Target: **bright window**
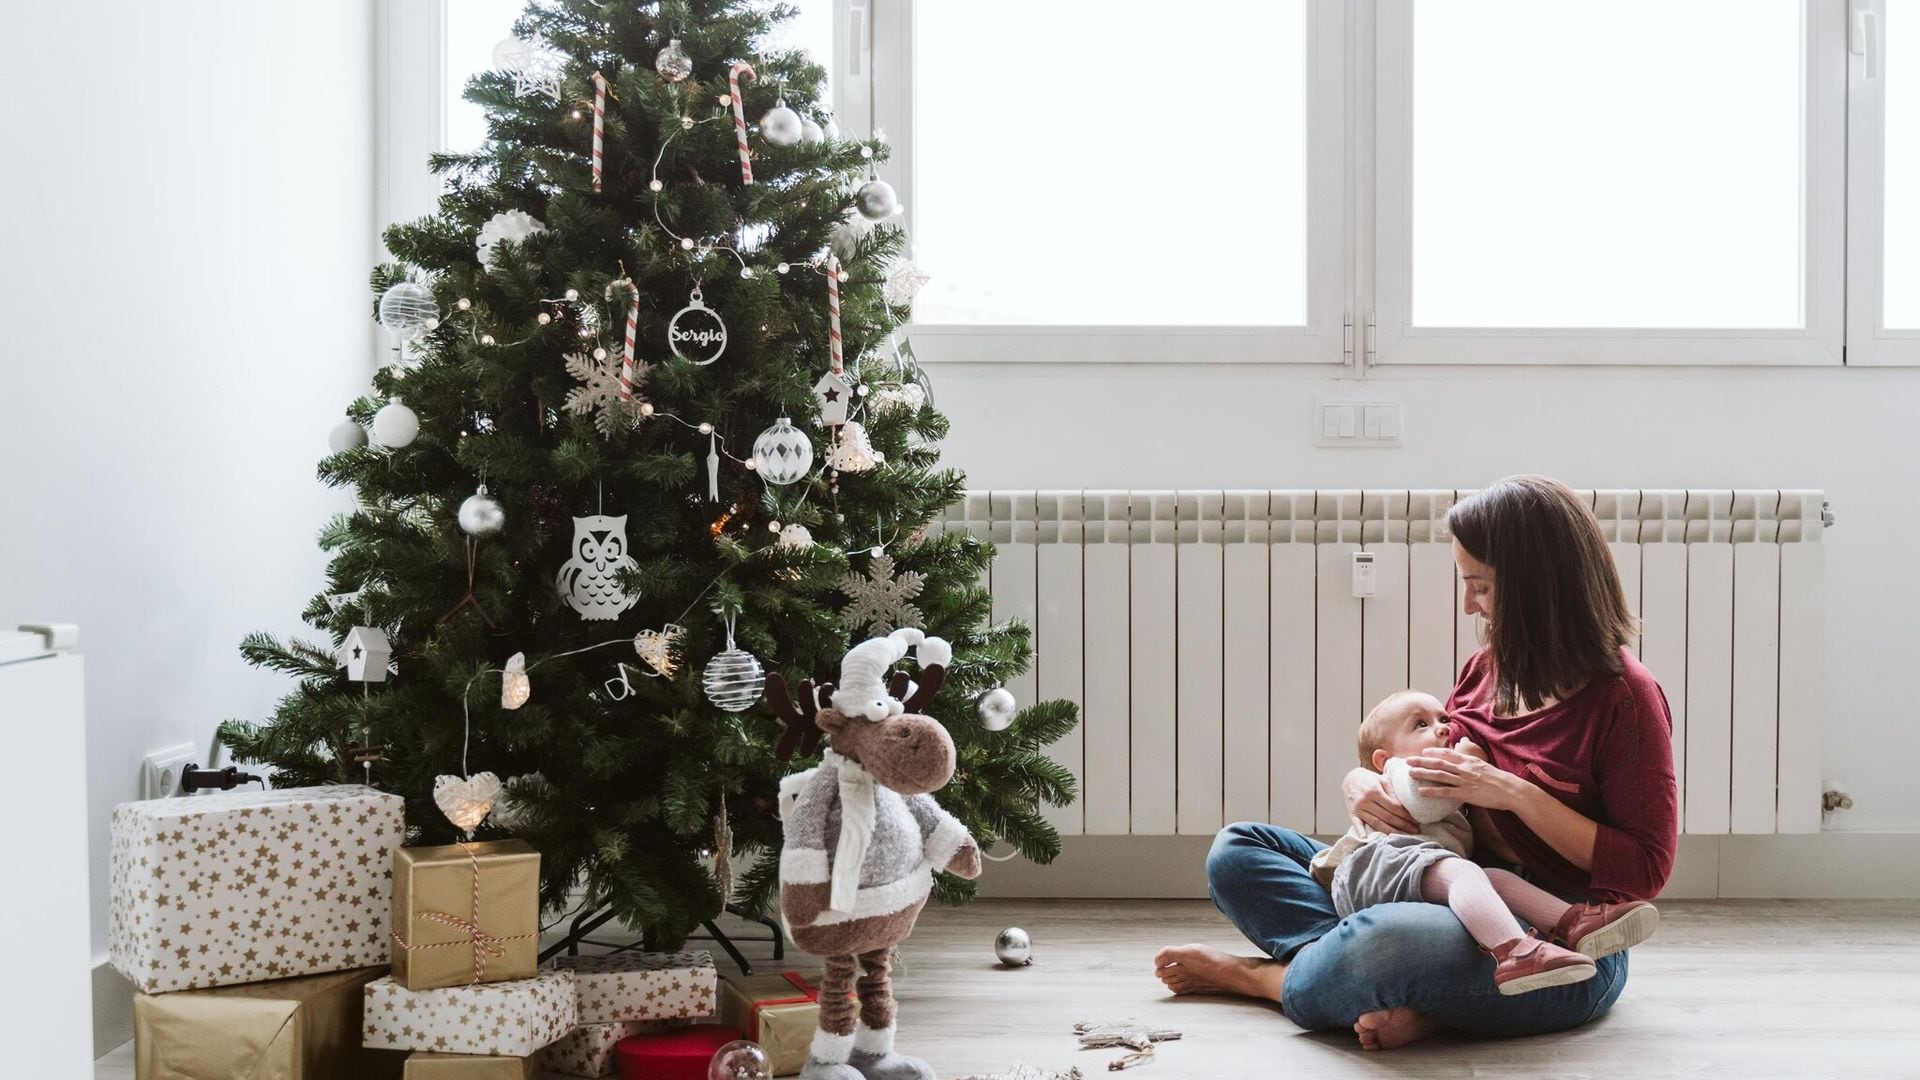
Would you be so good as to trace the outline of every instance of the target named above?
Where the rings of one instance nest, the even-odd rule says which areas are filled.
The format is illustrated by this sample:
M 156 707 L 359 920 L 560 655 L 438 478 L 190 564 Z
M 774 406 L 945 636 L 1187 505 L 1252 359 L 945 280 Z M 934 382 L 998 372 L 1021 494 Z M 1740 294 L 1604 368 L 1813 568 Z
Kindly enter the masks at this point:
M 1800 97 L 1803 89 L 1800 0 L 1609 0 L 1605 3 L 1542 3 L 1537 0 L 1426 1 L 1413 7 L 1412 324 L 1439 327 L 1792 328 L 1803 326 Z
M 915 12 L 912 232 L 919 259 L 934 275 L 915 308 L 918 321 L 938 324 L 1197 325 L 1291 326 L 1308 321 L 1307 213 L 1308 85 L 1306 0 L 1207 0 L 1177 9 L 1143 0 L 1108 0 L 1093 19 L 1083 4 L 1022 0 L 918 3 Z M 1231 38 L 1240 63 L 1210 73 L 1207 42 Z
M 1920 329 L 1920 4 L 1912 0 L 1886 0 L 1885 52 L 1878 74 L 1884 81 L 1885 104 L 1884 147 L 1885 160 L 1884 297 L 1883 325 L 1890 328 Z

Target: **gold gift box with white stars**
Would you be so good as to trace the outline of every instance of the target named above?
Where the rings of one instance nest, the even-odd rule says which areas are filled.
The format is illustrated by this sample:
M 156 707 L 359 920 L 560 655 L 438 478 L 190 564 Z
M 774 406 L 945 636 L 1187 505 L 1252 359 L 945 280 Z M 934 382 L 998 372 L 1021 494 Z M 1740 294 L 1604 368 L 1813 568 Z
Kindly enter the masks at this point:
M 109 955 L 113 966 L 145 993 L 207 988 L 388 964 L 390 956 L 392 852 L 402 844 L 405 800 L 364 786 L 341 786 L 229 793 L 123 803 L 113 810 L 110 825 Z

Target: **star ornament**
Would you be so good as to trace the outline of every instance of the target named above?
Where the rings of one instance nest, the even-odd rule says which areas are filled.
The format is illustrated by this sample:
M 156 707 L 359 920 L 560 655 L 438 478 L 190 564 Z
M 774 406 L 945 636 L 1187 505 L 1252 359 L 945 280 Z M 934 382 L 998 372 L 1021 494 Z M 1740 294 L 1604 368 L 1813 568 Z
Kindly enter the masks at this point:
M 564 73 L 564 62 L 562 57 L 548 49 L 531 46 L 512 57 L 511 64 L 500 69 L 514 79 L 514 96 L 521 98 L 536 94 L 545 96 L 557 104 L 560 99 L 560 88 Z

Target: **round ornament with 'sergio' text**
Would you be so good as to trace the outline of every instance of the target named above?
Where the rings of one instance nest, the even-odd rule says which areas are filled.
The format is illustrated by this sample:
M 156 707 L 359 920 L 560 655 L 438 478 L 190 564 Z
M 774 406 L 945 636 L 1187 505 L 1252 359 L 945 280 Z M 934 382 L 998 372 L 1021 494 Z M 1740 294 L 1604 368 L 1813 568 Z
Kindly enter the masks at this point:
M 701 366 L 713 363 L 724 353 L 728 339 L 727 329 L 718 312 L 704 304 L 700 288 L 696 286 L 692 291 L 688 305 L 675 314 L 668 324 L 667 332 L 669 347 L 675 356 Z

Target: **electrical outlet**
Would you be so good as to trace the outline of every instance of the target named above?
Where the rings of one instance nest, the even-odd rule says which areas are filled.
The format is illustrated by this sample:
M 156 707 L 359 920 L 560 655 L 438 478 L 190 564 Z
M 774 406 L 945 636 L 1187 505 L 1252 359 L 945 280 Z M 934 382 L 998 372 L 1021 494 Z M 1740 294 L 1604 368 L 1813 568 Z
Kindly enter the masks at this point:
M 197 758 L 195 748 L 190 744 L 182 744 L 167 749 L 151 753 L 145 758 L 142 777 L 141 794 L 142 799 L 168 798 L 182 795 L 180 787 L 183 770 Z

